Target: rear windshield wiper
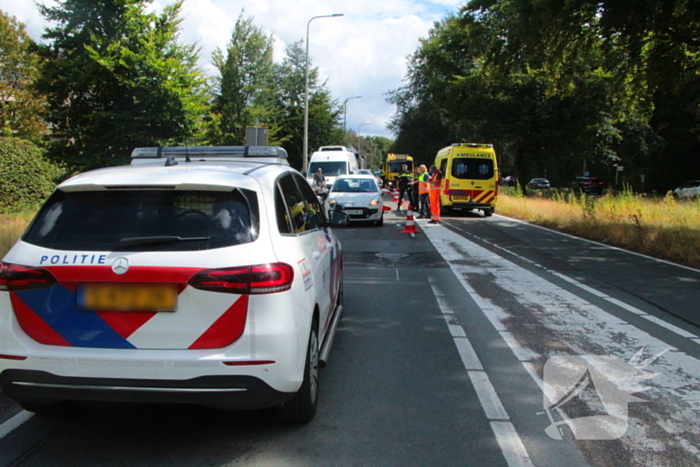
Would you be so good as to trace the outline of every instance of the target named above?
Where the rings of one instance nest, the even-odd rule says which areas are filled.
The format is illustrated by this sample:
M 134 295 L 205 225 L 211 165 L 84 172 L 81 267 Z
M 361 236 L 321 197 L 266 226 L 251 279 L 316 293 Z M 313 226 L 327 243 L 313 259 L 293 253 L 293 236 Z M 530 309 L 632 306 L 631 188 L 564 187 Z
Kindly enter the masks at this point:
M 144 236 L 142 237 L 125 237 L 120 240 L 120 245 L 124 247 L 153 244 L 157 244 L 176 243 L 190 241 L 207 241 L 211 238 L 207 236 L 201 237 L 191 237 L 169 236 Z

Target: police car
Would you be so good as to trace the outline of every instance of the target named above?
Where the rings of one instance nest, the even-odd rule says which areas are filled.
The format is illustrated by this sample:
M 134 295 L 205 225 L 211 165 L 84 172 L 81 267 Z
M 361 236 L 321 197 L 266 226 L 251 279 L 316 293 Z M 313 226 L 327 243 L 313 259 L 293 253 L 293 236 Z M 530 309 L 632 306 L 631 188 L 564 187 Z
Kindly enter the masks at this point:
M 303 423 L 314 418 L 318 398 L 319 368 L 326 363 L 343 307 L 342 249 L 319 202 L 303 176 L 288 165 L 285 149 L 272 147 L 201 147 L 193 148 L 139 148 L 133 151 L 131 165 L 94 170 L 74 177 L 59 185 L 0 265 L 0 388 L 27 410 L 38 412 L 52 409 L 63 401 L 77 400 L 191 403 L 227 409 L 257 409 L 278 406 L 282 420 Z M 347 225 L 347 215 L 334 210 L 334 224 Z

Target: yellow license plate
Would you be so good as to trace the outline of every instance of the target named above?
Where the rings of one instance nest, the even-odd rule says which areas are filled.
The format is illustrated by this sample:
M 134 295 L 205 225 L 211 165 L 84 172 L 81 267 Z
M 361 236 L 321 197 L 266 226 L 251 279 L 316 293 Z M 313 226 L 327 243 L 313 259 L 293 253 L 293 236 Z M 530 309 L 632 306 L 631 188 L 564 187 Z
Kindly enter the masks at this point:
M 177 287 L 172 284 L 97 284 L 86 284 L 78 288 L 78 308 L 83 310 L 96 311 L 175 311 L 177 303 Z
M 470 201 L 470 196 L 466 196 L 454 195 L 452 197 L 453 201 Z

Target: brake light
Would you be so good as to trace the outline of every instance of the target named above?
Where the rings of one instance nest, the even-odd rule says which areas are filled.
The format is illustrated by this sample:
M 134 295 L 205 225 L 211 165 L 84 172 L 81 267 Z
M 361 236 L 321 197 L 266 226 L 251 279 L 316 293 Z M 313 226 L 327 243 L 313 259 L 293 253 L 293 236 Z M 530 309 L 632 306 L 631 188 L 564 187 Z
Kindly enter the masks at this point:
M 47 269 L 29 267 L 11 264 L 2 262 L 0 265 L 0 291 L 19 291 L 46 288 L 50 287 L 57 283 L 56 279 Z
M 293 267 L 285 263 L 273 263 L 250 266 L 205 270 L 195 274 L 187 283 L 197 289 L 225 293 L 248 294 L 259 294 L 276 293 L 288 290 L 292 287 L 294 275 Z

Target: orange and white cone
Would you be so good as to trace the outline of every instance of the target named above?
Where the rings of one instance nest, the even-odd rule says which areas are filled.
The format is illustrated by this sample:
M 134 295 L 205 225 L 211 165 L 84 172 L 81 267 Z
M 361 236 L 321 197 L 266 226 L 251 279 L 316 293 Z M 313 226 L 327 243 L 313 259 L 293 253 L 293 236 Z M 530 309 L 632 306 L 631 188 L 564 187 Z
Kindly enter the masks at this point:
M 393 202 L 398 202 L 399 200 L 399 195 L 398 191 L 394 191 L 393 194 Z
M 411 203 L 409 203 L 408 207 L 406 223 L 405 229 L 400 233 L 407 233 L 414 237 L 416 233 L 420 233 L 416 228 L 416 223 L 413 216 L 412 207 Z

